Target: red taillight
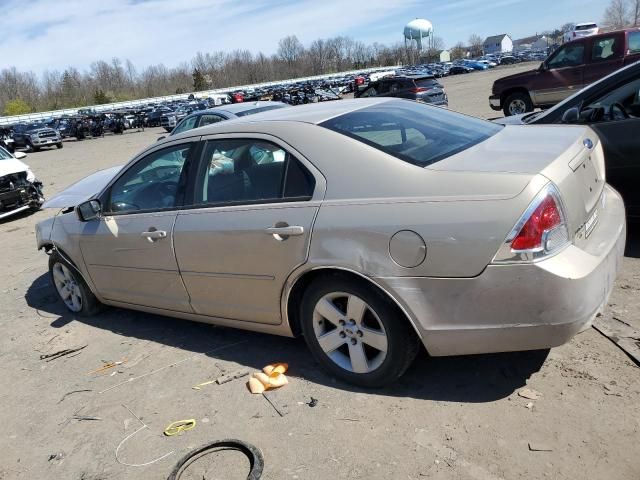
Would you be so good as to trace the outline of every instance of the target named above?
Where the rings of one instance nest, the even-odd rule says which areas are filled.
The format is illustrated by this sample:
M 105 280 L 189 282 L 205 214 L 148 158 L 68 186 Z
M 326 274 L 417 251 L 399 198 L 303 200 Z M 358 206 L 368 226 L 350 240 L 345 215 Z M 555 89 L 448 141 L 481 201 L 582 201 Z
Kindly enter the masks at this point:
M 562 223 L 562 217 L 556 201 L 552 195 L 547 195 L 531 215 L 512 242 L 511 247 L 513 251 L 533 250 L 543 248 L 544 234 L 548 232 Z
M 357 85 L 359 86 L 364 84 L 364 78 L 359 76 L 355 78 L 355 85 Z
M 416 93 L 428 91 L 430 89 L 423 87 L 416 87 L 408 90 L 412 93 Z

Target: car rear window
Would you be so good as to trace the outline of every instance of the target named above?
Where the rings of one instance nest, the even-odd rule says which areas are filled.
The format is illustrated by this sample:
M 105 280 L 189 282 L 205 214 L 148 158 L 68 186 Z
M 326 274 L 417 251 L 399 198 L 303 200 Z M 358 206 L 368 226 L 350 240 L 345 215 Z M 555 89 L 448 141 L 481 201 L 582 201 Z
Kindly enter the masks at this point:
M 374 105 L 333 118 L 319 125 L 345 135 L 414 165 L 425 167 L 469 148 L 496 134 L 503 126 L 417 102 L 401 100 Z
M 434 79 L 428 78 L 430 79 L 419 79 L 415 82 L 418 87 L 429 88 L 438 87 L 439 85 L 438 81 Z
M 282 108 L 286 105 L 283 104 L 279 104 L 281 105 L 271 105 L 243 111 L 235 113 L 238 117 L 241 117 L 271 110 Z
M 593 29 L 597 27 L 597 25 L 595 24 L 585 24 L 583 25 L 579 25 L 575 27 L 576 32 L 577 31 Z

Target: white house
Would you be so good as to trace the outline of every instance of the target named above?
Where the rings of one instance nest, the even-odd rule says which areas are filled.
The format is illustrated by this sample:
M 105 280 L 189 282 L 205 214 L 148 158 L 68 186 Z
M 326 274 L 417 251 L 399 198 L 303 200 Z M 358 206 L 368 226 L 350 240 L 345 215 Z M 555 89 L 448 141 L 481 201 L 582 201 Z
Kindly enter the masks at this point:
M 484 53 L 487 54 L 505 53 L 513 51 L 513 42 L 510 36 L 506 34 L 500 34 L 502 35 L 491 36 L 486 38 L 483 44 Z
M 444 50 L 440 52 L 439 57 L 440 62 L 449 62 L 451 61 L 451 57 L 450 52 L 449 50 Z

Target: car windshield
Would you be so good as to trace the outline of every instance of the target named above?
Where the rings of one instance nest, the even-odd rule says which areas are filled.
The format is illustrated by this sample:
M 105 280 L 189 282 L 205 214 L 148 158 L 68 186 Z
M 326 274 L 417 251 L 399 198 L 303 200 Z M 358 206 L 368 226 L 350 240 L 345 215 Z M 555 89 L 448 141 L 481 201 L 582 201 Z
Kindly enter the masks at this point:
M 0 147 L 0 160 L 6 160 L 11 159 L 13 158 L 11 154 L 4 149 L 5 148 Z
M 258 107 L 254 109 L 244 110 L 240 112 L 235 113 L 236 116 L 240 117 L 255 114 L 262 112 L 281 108 L 285 107 L 285 104 L 277 104 L 275 105 L 271 105 L 262 107 Z
M 374 105 L 336 117 L 322 123 L 321 126 L 343 134 L 414 165 L 425 167 L 480 143 L 500 131 L 502 126 L 449 111 L 448 110 L 411 101 L 398 101 Z

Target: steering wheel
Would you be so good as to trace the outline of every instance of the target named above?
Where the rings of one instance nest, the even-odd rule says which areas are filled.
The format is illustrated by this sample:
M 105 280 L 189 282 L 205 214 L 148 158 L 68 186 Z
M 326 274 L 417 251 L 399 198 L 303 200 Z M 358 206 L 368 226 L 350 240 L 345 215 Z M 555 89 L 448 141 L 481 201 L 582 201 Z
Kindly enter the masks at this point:
M 609 106 L 608 116 L 610 120 L 619 120 L 626 119 L 630 118 L 630 117 L 623 105 L 619 102 L 615 102 Z
M 164 182 L 159 184 L 159 192 L 166 196 L 175 196 L 175 195 L 177 191 L 177 183 L 171 182 Z
M 112 203 L 112 207 L 111 207 L 114 212 L 126 212 L 131 211 L 140 210 L 140 207 L 138 205 L 124 201 L 117 201 Z

